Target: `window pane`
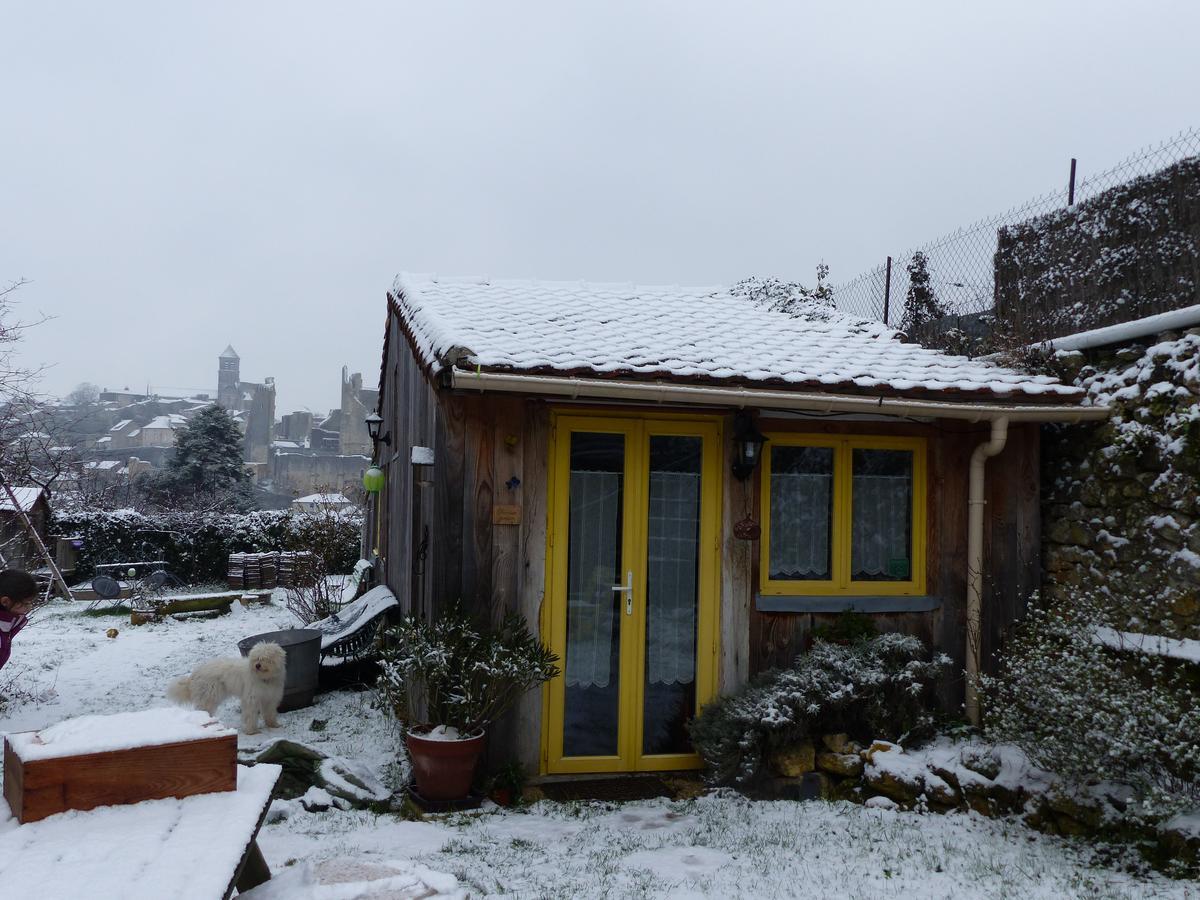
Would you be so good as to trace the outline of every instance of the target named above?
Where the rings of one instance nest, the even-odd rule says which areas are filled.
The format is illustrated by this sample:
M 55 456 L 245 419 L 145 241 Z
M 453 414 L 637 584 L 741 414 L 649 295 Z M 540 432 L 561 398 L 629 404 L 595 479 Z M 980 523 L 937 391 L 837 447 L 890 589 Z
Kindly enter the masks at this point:
M 642 750 L 643 754 L 692 753 L 685 725 L 696 714 L 696 659 L 702 456 L 703 442 L 699 436 L 650 436 L 650 456 L 647 549 L 648 553 L 645 664 L 645 696 Z
M 797 447 L 780 445 L 771 448 L 769 577 L 773 579 L 826 581 L 832 578 L 831 533 L 832 529 L 834 449 L 824 447 Z
M 611 589 L 625 580 L 621 559 L 623 511 L 624 438 L 621 434 L 578 433 L 571 434 L 568 530 L 568 593 L 563 756 L 616 755 L 618 738 L 620 624 L 622 594 Z
M 906 450 L 854 449 L 852 453 L 852 579 L 862 581 L 910 581 L 912 575 L 913 451 Z

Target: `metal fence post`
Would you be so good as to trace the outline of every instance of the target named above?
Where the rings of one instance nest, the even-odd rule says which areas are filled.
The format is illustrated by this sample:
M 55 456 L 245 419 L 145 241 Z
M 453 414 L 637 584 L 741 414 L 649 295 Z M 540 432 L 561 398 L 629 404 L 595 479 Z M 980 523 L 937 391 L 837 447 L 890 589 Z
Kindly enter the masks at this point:
M 892 257 L 888 255 L 886 264 L 885 289 L 882 320 L 885 325 L 889 324 L 890 289 L 892 272 Z
M 1076 172 L 1077 160 L 1072 157 L 1070 165 L 1069 190 L 1068 195 L 1068 207 L 1074 204 L 1076 178 Z

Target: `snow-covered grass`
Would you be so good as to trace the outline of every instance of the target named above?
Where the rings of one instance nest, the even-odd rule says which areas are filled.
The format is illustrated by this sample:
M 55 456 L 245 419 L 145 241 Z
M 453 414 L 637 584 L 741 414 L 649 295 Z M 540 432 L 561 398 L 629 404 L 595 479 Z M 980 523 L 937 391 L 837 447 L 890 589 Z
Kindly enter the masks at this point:
M 683 802 L 655 801 L 620 804 L 541 802 L 518 812 L 494 809 L 418 822 L 362 811 L 305 812 L 294 800 L 275 803 L 277 820 L 263 827 L 259 841 L 281 889 L 258 896 L 321 899 L 447 895 L 541 897 L 820 897 L 833 896 L 926 898 L 1197 897 L 1195 886 L 1149 873 L 1132 875 L 1094 861 L 1091 846 L 1038 834 L 1015 822 L 985 819 L 974 814 L 927 815 L 839 803 L 751 802 L 735 794 L 717 794 Z M 0 731 L 41 728 L 73 715 L 124 712 L 161 704 L 165 683 L 206 658 L 235 653 L 238 638 L 296 624 L 282 605 L 241 609 L 219 619 L 132 626 L 116 621 L 121 634 L 110 640 L 104 633 L 115 621 L 84 616 L 79 605 L 55 604 L 43 610 L 14 644 L 13 662 L 23 682 L 44 698 L 0 710 Z M 282 714 L 282 728 L 239 740 L 246 752 L 284 736 L 364 764 L 388 779 L 396 778 L 397 739 L 367 693 L 341 692 L 319 695 L 315 707 Z M 225 723 L 237 723 L 235 700 L 219 712 Z

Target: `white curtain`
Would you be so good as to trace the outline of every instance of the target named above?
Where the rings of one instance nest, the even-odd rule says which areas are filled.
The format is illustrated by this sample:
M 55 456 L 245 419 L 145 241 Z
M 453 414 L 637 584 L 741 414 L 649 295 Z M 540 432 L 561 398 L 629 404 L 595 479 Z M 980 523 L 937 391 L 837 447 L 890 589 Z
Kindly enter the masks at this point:
M 775 472 L 771 474 L 770 525 L 770 576 L 774 578 L 791 578 L 821 580 L 830 578 L 830 522 L 832 474 Z
M 910 518 L 912 505 L 911 478 L 907 476 L 857 475 L 853 478 L 852 545 L 852 573 L 856 576 L 886 576 L 907 578 L 909 573 L 893 572 L 888 564 L 892 560 L 910 560 Z
M 614 566 L 620 555 L 621 521 L 621 474 L 610 472 L 572 471 L 570 477 L 568 609 L 568 635 L 565 671 L 566 685 L 585 687 L 607 687 L 611 676 L 611 648 L 615 624 L 613 620 L 614 596 L 613 586 L 622 580 Z
M 700 511 L 700 474 L 685 472 L 652 472 L 650 476 L 646 661 L 648 682 L 659 684 L 691 684 L 695 678 L 698 545 L 698 527 Z

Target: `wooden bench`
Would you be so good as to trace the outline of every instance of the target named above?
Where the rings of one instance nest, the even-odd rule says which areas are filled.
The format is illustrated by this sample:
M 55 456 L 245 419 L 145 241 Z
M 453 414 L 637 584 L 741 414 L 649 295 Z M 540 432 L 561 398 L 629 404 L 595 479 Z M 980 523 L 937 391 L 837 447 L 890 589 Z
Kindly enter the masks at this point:
M 0 803 L 0 880 L 5 898 L 119 897 L 125 900 L 161 900 L 165 898 L 194 898 L 198 900 L 224 900 L 270 879 L 270 871 L 257 844 L 257 836 L 265 818 L 280 766 L 261 763 L 251 768 L 237 766 L 237 790 L 155 800 L 57 815 L 19 826 L 4 803 Z

